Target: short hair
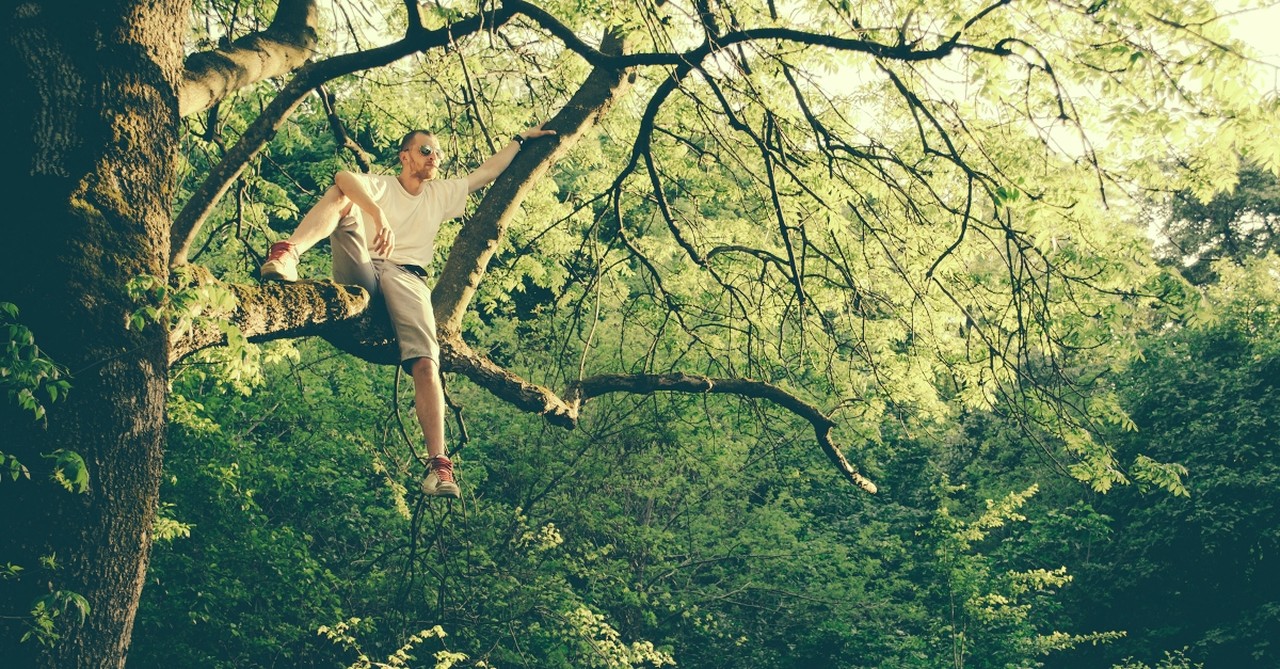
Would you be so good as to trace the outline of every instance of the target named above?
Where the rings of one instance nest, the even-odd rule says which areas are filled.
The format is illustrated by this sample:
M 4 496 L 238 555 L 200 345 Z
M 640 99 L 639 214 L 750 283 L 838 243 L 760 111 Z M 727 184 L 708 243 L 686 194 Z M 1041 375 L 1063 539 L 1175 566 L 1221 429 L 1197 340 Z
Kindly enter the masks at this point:
M 432 131 L 424 129 L 417 129 L 407 132 L 401 139 L 399 145 L 399 152 L 407 151 L 410 147 L 414 137 L 420 134 L 430 137 L 435 135 Z

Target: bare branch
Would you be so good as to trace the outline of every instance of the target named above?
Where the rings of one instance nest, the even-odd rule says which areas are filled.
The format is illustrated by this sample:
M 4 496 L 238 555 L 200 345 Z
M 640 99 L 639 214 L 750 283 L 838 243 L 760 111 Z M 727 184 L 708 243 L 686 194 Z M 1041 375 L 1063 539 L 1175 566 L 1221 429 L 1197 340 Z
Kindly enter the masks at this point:
M 647 170 L 653 190 L 653 196 L 666 223 L 675 240 L 686 252 L 694 263 L 703 268 L 706 264 L 706 260 L 685 237 L 675 219 L 666 195 L 651 151 L 646 147 L 643 153 Z
M 656 375 L 635 375 L 613 374 L 594 376 L 571 384 L 565 393 L 566 399 L 575 406 L 580 406 L 593 397 L 616 392 L 647 394 L 658 392 L 715 393 L 767 400 L 811 423 L 820 447 L 841 473 L 853 483 L 869 493 L 877 492 L 876 485 L 857 471 L 834 442 L 831 435 L 835 422 L 819 409 L 777 386 L 764 381 L 736 378 L 715 378 L 676 373 Z
M 247 285 L 243 284 L 224 284 L 217 280 L 204 268 L 192 264 L 196 285 L 218 285 L 232 292 L 237 300 L 236 310 L 229 319 L 250 341 L 263 341 L 319 333 L 339 322 L 351 319 L 365 311 L 369 304 L 369 294 L 361 288 L 325 282 L 306 281 L 290 284 Z M 201 349 L 224 344 L 227 338 L 215 322 L 201 324 L 171 341 L 169 359 L 172 364 Z
M 916 48 L 914 43 L 885 44 L 872 40 L 831 35 L 789 28 L 773 27 L 736 30 L 717 37 L 713 43 L 707 42 L 692 50 L 684 52 L 653 52 L 621 55 L 605 53 L 590 46 L 550 13 L 523 0 L 506 0 L 503 7 L 527 16 L 545 30 L 562 41 L 565 46 L 595 66 L 617 69 L 641 66 L 677 66 L 700 63 L 712 53 L 737 44 L 758 41 L 777 40 L 844 51 L 865 53 L 879 59 L 913 62 L 939 60 L 958 50 L 1003 54 L 999 49 L 960 42 L 961 32 L 931 48 Z
M 443 395 L 446 405 L 453 414 L 458 433 L 451 451 L 455 454 L 463 449 L 471 440 L 464 414 L 464 407 L 460 404 L 455 402 L 446 385 L 444 389 Z M 442 385 L 444 385 L 444 379 L 442 379 Z
M 371 154 L 350 137 L 336 109 L 335 95 L 324 85 L 317 87 L 316 91 L 322 101 L 334 140 L 336 145 L 349 151 L 362 172 L 368 173 L 371 169 L 370 158 Z

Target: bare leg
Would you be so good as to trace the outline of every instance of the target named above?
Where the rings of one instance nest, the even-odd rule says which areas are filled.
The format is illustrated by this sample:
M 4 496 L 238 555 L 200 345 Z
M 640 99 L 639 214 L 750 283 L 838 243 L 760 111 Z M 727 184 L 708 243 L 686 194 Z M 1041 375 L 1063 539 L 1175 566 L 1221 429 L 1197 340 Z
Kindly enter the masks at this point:
M 429 459 L 444 454 L 444 406 L 443 389 L 437 363 L 429 358 L 422 357 L 414 361 L 411 374 L 414 382 L 415 394 L 415 410 L 424 434 Z
M 291 236 L 287 239 L 294 247 L 298 254 L 305 252 L 321 240 L 330 236 L 336 228 L 341 217 L 351 209 L 351 204 L 347 197 L 335 186 L 330 186 L 320 200 L 309 210 Z

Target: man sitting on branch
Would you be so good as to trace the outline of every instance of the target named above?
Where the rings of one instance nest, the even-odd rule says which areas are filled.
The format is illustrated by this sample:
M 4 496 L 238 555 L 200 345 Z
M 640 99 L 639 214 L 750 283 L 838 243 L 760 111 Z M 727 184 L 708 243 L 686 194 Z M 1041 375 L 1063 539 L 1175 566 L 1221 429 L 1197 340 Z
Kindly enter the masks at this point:
M 296 282 L 299 256 L 327 236 L 330 240 L 333 258 L 332 276 L 336 283 L 360 285 L 373 297 L 382 296 L 397 338 L 402 366 L 413 378 L 415 411 L 424 435 L 430 465 L 423 491 L 430 496 L 460 497 L 444 442 L 444 404 L 435 320 L 426 280 L 434 251 L 434 243 L 443 221 L 463 215 L 468 195 L 493 182 L 511 163 L 526 141 L 556 133 L 539 125 L 514 136 L 508 144 L 464 178 L 436 180 L 442 156 L 438 137 L 426 130 L 412 130 L 401 139 L 399 151 L 400 173 L 395 176 L 338 171 L 331 186 L 287 240 L 274 243 L 259 273 L 263 280 Z

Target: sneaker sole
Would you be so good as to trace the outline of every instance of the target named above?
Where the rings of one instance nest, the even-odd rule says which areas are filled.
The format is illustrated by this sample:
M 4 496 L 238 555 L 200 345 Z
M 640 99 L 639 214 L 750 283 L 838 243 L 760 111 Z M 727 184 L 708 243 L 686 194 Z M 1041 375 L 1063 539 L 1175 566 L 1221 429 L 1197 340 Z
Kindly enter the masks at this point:
M 419 487 L 425 496 L 434 497 L 441 497 L 460 498 L 460 490 L 456 483 L 450 482 L 442 482 L 437 480 L 434 486 L 430 485 L 430 479 L 424 479 Z
M 455 486 L 440 485 L 434 491 L 423 491 L 426 496 L 433 497 L 460 498 L 460 490 Z
M 274 281 L 288 283 L 292 283 L 297 282 L 298 278 L 295 276 L 291 277 L 275 272 L 268 272 L 261 274 L 260 279 L 263 281 Z

